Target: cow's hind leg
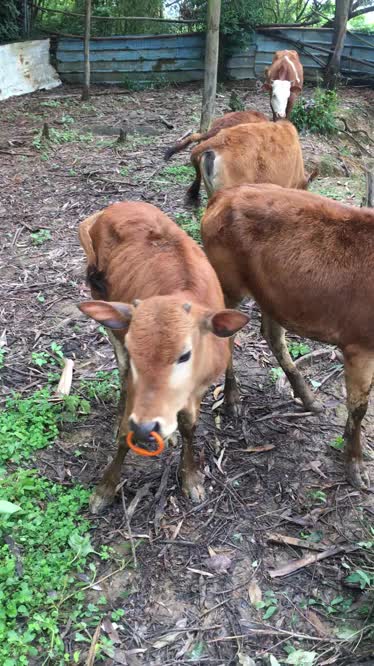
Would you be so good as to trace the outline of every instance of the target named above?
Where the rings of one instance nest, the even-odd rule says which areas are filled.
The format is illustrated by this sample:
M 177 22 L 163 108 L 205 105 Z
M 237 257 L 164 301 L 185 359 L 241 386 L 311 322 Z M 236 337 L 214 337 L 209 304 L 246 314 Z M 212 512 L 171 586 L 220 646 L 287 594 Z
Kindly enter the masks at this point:
M 366 414 L 371 386 L 373 382 L 374 366 L 374 354 L 354 349 L 344 349 L 345 377 L 347 392 L 347 402 L 348 416 L 344 432 L 346 475 L 348 482 L 358 488 L 367 488 L 369 484 L 369 477 L 362 458 L 361 429 L 362 420 Z
M 275 321 L 262 312 L 262 325 L 261 330 L 270 348 L 287 377 L 294 392 L 295 397 L 300 398 L 306 411 L 321 411 L 322 407 L 321 403 L 316 399 L 313 393 L 309 388 L 296 366 L 291 357 L 288 350 L 285 338 L 285 330 Z
M 113 502 L 115 496 L 116 488 L 120 481 L 121 469 L 125 458 L 129 450 L 126 439 L 128 432 L 128 421 L 133 408 L 133 391 L 131 375 L 130 372 L 127 377 L 127 392 L 125 398 L 125 408 L 116 433 L 115 444 L 117 448 L 113 459 L 106 469 L 102 479 L 92 495 L 90 499 L 90 508 L 92 513 L 96 514 L 102 511 Z
M 184 410 L 178 414 L 178 425 L 182 440 L 183 445 L 179 470 L 183 491 L 186 496 L 190 497 L 193 502 L 199 502 L 203 501 L 205 497 L 205 493 L 203 485 L 203 476 L 199 469 L 194 457 L 193 441 L 199 409 L 199 404 L 196 408 L 189 410 Z

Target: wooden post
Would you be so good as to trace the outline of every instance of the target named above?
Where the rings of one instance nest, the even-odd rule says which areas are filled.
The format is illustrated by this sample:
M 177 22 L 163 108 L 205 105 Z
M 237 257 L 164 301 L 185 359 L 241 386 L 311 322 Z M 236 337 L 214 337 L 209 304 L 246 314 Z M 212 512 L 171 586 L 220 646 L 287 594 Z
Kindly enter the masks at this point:
M 85 7 L 85 25 L 84 48 L 84 82 L 81 99 L 83 101 L 89 100 L 90 90 L 90 42 L 91 22 L 91 18 L 92 0 L 86 0 Z
M 207 13 L 207 30 L 205 58 L 204 88 L 200 127 L 200 131 L 207 131 L 213 119 L 216 93 L 219 44 L 219 32 L 221 5 L 221 0 L 208 0 Z

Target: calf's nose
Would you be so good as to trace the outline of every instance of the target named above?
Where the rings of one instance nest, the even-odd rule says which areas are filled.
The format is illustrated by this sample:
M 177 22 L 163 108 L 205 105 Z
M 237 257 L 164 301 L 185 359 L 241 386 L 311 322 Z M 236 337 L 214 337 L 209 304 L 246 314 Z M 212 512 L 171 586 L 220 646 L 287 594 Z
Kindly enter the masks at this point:
M 134 432 L 134 438 L 139 441 L 147 442 L 152 440 L 151 433 L 152 432 L 160 433 L 160 425 L 158 421 L 154 421 L 137 423 L 132 417 L 129 421 L 129 425 L 130 431 Z

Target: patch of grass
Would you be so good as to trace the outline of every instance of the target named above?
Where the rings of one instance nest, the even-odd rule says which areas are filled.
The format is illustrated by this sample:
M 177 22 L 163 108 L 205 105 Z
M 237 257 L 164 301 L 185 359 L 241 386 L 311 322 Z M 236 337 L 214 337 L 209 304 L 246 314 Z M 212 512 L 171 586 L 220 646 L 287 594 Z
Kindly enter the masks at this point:
M 191 180 L 193 180 L 195 174 L 194 170 L 191 166 L 179 165 L 174 166 L 169 166 L 163 169 L 162 174 L 170 179 L 173 183 L 180 184 L 189 184 Z
M 269 590 L 264 593 L 262 601 L 255 603 L 256 609 L 264 611 L 262 618 L 264 620 L 268 620 L 277 612 L 278 608 L 278 601 L 275 596 L 274 591 Z
M 281 379 L 284 375 L 284 373 L 281 367 L 274 367 L 270 369 L 270 377 L 272 382 L 275 383 L 276 383 L 278 379 Z
M 344 440 L 343 436 L 337 436 L 335 439 L 330 441 L 329 444 L 330 447 L 340 451 L 344 450 Z
M 3 544 L 0 548 L 0 663 L 4 666 L 21 666 L 29 664 L 29 657 L 37 664 L 51 663 L 55 664 L 72 663 L 65 656 L 65 647 L 58 627 L 69 619 L 75 623 L 82 617 L 82 602 L 85 594 L 78 589 L 81 585 L 75 573 L 83 572 L 87 564 L 88 556 L 93 551 L 89 539 L 90 523 L 82 517 L 82 511 L 87 507 L 88 491 L 79 486 L 67 488 L 38 477 L 34 471 L 20 469 L 13 473 L 3 474 L 0 480 L 0 497 L 18 505 L 20 510 L 0 517 L 0 535 Z M 67 591 L 75 596 L 75 608 L 66 608 L 63 604 Z M 11 534 L 11 540 L 4 542 Z
M 299 131 L 309 131 L 312 133 L 331 135 L 337 132 L 336 120 L 334 115 L 337 110 L 338 104 L 337 92 L 333 91 L 316 88 L 313 99 L 308 100 L 303 97 L 299 97 L 293 109 L 291 116 L 291 120 Z
M 41 230 L 34 232 L 31 233 L 31 240 L 33 244 L 34 245 L 39 246 L 43 244 L 49 240 L 51 240 L 51 232 L 47 229 L 41 229 Z
M 108 402 L 114 402 L 118 399 L 120 384 L 118 369 L 111 372 L 99 371 L 96 374 L 95 379 L 89 380 L 82 380 L 80 384 L 80 390 L 87 399 L 92 400 Z
M 42 101 L 40 105 L 43 107 L 52 108 L 57 108 L 61 106 L 61 102 L 58 100 L 51 99 L 43 102 Z
M 70 128 L 65 125 L 62 129 L 50 128 L 49 131 L 49 142 L 42 138 L 42 131 L 40 131 L 34 139 L 32 145 L 38 150 L 43 150 L 48 144 L 57 144 L 59 145 L 72 142 L 89 142 L 93 140 L 93 136 L 92 133 L 82 134 L 78 131 Z
M 23 398 L 16 394 L 7 400 L 4 410 L 0 412 L 0 465 L 9 462 L 18 463 L 23 459 L 29 459 L 36 450 L 44 448 L 53 442 L 58 435 L 59 425 L 65 421 L 70 422 L 76 420 L 78 414 L 88 414 L 90 410 L 89 402 L 75 395 L 68 396 L 63 399 L 52 398 L 48 387 L 36 392 L 27 398 Z
M 40 367 L 47 364 L 51 364 L 53 365 L 58 364 L 62 366 L 64 361 L 64 355 L 61 346 L 55 342 L 52 342 L 50 346 L 50 352 L 46 351 L 32 352 L 31 357 L 33 364 Z
M 311 351 L 309 346 L 308 345 L 301 342 L 298 342 L 294 341 L 288 344 L 288 349 L 290 353 L 290 354 L 294 360 L 309 353 Z
M 175 216 L 175 220 L 178 225 L 191 237 L 197 242 L 201 243 L 200 227 L 200 223 L 196 216 L 192 214 L 190 215 L 183 213 L 176 213 Z

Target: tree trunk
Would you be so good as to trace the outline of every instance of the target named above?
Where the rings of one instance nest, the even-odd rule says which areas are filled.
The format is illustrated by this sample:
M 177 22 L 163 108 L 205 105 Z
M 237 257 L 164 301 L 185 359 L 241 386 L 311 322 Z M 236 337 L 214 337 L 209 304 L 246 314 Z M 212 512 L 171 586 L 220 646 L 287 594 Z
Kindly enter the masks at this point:
M 90 41 L 92 0 L 86 0 L 85 11 L 85 25 L 84 48 L 84 84 L 83 86 L 81 100 L 85 101 L 89 99 L 90 91 Z
M 207 15 L 207 29 L 205 59 L 204 88 L 200 127 L 200 131 L 203 132 L 208 130 L 212 121 L 214 114 L 217 80 L 218 59 L 219 47 L 219 32 L 221 5 L 221 0 L 208 0 Z
M 329 58 L 325 72 L 324 79 L 325 88 L 334 89 L 337 84 L 341 65 L 341 61 L 347 29 L 347 23 L 352 1 L 353 0 L 336 0 L 335 8 L 334 29 L 334 33 L 332 45 L 332 52 Z

